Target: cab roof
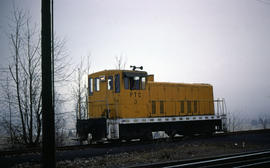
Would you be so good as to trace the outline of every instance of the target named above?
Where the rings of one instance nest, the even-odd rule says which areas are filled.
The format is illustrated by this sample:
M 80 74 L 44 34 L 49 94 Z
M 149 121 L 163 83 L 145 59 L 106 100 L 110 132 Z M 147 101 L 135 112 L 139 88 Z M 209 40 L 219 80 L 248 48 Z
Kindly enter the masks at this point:
M 94 76 L 105 75 L 112 74 L 123 73 L 125 77 L 126 76 L 128 77 L 135 76 L 147 76 L 147 72 L 145 71 L 138 71 L 134 70 L 136 71 L 130 70 L 119 70 L 113 69 L 115 70 L 105 70 L 96 72 L 88 75 L 89 76 Z

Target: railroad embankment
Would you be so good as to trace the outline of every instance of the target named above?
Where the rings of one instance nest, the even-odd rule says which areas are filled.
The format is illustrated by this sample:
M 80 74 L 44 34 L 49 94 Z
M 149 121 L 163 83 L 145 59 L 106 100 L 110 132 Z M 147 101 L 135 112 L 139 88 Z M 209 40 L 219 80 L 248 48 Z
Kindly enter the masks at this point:
M 71 151 L 61 151 L 57 152 L 58 159 L 57 166 L 61 168 L 72 167 L 125 167 L 135 165 L 168 161 L 190 159 L 215 156 L 229 154 L 252 151 L 266 149 L 270 149 L 270 130 L 264 130 L 266 131 L 252 132 L 242 132 L 229 134 L 220 136 L 208 137 L 189 137 L 182 140 L 178 140 L 174 142 L 158 141 L 147 144 L 125 145 L 120 144 L 112 147 L 90 148 Z M 27 163 L 12 165 L 15 167 L 40 167 L 38 160 L 31 162 L 31 160 Z

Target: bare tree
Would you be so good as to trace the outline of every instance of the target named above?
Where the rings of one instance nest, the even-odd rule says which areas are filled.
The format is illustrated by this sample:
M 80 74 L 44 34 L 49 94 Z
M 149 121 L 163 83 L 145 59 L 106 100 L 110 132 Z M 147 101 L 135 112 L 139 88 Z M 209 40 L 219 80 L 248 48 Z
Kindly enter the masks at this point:
M 227 118 L 228 124 L 228 130 L 232 132 L 236 132 L 234 131 L 242 129 L 242 125 L 243 121 L 239 118 L 237 116 L 235 113 L 228 112 Z
M 55 136 L 56 146 L 63 146 L 65 142 L 66 138 L 65 128 L 66 124 L 65 119 L 66 121 L 67 114 L 62 110 L 64 105 L 65 100 L 63 100 L 61 95 L 60 94 L 56 94 L 55 97 L 55 130 Z
M 126 60 L 123 59 L 122 54 L 121 56 L 117 56 L 115 57 L 116 65 L 116 69 L 122 70 L 120 69 L 125 69 L 126 64 Z
M 1 120 L 1 125 L 9 136 L 8 138 L 8 142 L 12 145 L 19 142 L 20 133 L 19 129 L 18 124 L 14 118 L 12 111 L 13 111 L 14 107 L 14 103 L 13 99 L 14 95 L 12 92 L 11 87 L 9 76 L 10 75 L 4 74 L 3 75 L 3 76 L 6 75 L 4 82 L 0 83 L 2 88 L 1 91 L 2 91 L 1 95 L 2 100 L 1 101 L 1 115 L 2 113 Z M 7 110 L 2 110 L 5 109 Z
M 2 119 L 11 125 L 11 120 L 15 122 L 14 128 L 17 127 L 22 138 L 22 143 L 29 145 L 36 145 L 40 143 L 42 114 L 41 103 L 41 71 L 40 36 L 40 32 L 38 28 L 31 23 L 31 18 L 22 10 L 15 9 L 13 13 L 13 18 L 11 26 L 12 28 L 9 35 L 10 43 L 12 54 L 12 59 L 9 68 L 10 75 L 12 80 L 8 84 L 4 85 L 9 88 L 5 95 L 6 99 L 12 110 L 13 113 L 17 114 L 20 124 L 14 121 L 15 118 L 9 120 L 9 123 L 6 119 Z M 55 60 L 55 82 L 59 83 L 67 80 L 71 76 L 71 72 L 67 74 L 67 62 L 63 60 L 66 58 L 65 49 L 65 41 L 63 40 L 56 39 L 54 48 L 55 54 L 54 62 Z M 9 127 L 11 132 L 15 130 L 10 126 Z M 10 136 L 12 139 L 12 135 L 10 132 Z M 60 101 L 57 101 L 57 106 Z M 57 100 L 60 100 L 59 96 Z M 57 112 L 58 110 L 54 113 L 58 114 Z
M 40 38 L 34 39 L 36 35 L 37 31 L 36 27 L 32 28 L 30 26 L 30 17 L 27 17 L 22 10 L 14 10 L 14 16 L 13 14 L 14 22 L 14 31 L 11 32 L 9 36 L 13 53 L 13 57 L 12 64 L 9 65 L 9 70 L 15 85 L 16 95 L 17 108 L 19 112 L 22 129 L 22 135 L 24 143 L 32 145 L 38 143 L 41 131 L 41 105 L 40 72 L 40 57 L 37 51 L 39 50 L 40 46 Z M 34 117 L 37 122 L 33 123 Z M 35 135 L 33 134 L 35 129 Z
M 70 94 L 66 95 L 65 91 L 67 86 L 70 82 L 72 75 L 75 71 L 70 70 L 71 64 L 70 65 L 71 60 L 68 56 L 67 50 L 65 47 L 66 42 L 65 39 L 61 39 L 56 36 L 54 36 L 54 69 L 54 98 L 55 120 L 55 134 L 56 146 L 63 146 L 66 140 L 66 120 L 70 117 L 72 117 L 72 112 L 70 112 L 64 111 L 65 107 L 65 105 L 70 103 L 69 100 Z
M 80 64 L 76 67 L 77 71 L 73 88 L 73 96 L 75 103 L 76 120 L 77 119 L 83 119 L 88 118 L 88 84 L 87 86 L 88 81 L 88 77 L 90 66 L 90 55 L 89 55 L 85 58 L 81 58 L 81 60 Z M 87 59 L 87 61 L 83 61 L 86 59 Z
M 263 129 L 267 129 L 267 126 L 270 120 L 269 114 L 268 116 L 267 114 L 263 114 L 259 116 L 261 117 L 258 118 L 258 124 L 260 124 L 261 125 Z

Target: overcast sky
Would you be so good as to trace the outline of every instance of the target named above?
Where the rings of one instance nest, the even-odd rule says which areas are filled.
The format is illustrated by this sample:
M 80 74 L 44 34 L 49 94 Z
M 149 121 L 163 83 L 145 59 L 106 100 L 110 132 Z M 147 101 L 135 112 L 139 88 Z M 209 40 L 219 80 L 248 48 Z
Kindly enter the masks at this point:
M 240 113 L 245 116 L 253 116 L 263 113 L 270 113 L 270 65 L 270 1 L 266 0 L 78 0 L 55 0 L 55 30 L 58 36 L 66 39 L 67 43 L 66 47 L 70 56 L 77 63 L 82 56 L 91 55 L 91 72 L 115 68 L 115 56 L 122 56 L 127 63 L 126 69 L 131 65 L 144 66 L 144 70 L 155 75 L 155 81 L 209 83 L 213 85 L 215 98 L 226 98 L 228 108 L 231 112 Z M 0 66 L 5 66 L 10 54 L 8 47 L 8 41 L 5 34 L 9 30 L 8 19 L 12 10 L 12 0 L 1 0 L 0 8 Z M 40 24 L 40 0 L 14 0 L 16 6 L 29 11 L 34 22 Z

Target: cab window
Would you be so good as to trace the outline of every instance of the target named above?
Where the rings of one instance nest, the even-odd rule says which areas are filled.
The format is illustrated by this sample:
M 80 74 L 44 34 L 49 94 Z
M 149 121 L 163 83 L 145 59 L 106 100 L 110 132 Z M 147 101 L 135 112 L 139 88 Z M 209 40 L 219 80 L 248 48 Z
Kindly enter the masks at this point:
M 139 90 L 140 88 L 140 78 L 137 76 L 133 77 L 133 80 L 130 80 L 131 84 L 131 86 L 130 86 L 132 90 Z
M 146 77 L 142 77 L 141 80 L 141 89 L 144 90 L 146 86 Z
M 100 89 L 100 80 L 97 76 L 97 78 L 95 78 L 95 84 L 94 82 L 95 86 L 94 84 L 95 87 L 95 91 L 99 91 Z
M 93 93 L 93 78 L 89 78 L 88 81 L 89 95 L 92 95 Z
M 129 78 L 125 77 L 124 80 L 124 87 L 125 89 L 129 89 Z
M 135 90 L 144 90 L 146 86 L 146 78 L 144 77 L 135 76 L 133 77 L 125 77 L 124 80 L 124 86 L 125 84 L 124 88 L 126 89 Z
M 120 76 L 121 75 L 117 74 L 115 76 L 115 91 L 116 93 L 120 93 Z
M 107 80 L 108 84 L 107 82 L 108 86 L 108 90 L 113 90 L 113 76 L 108 76 L 108 82 Z

